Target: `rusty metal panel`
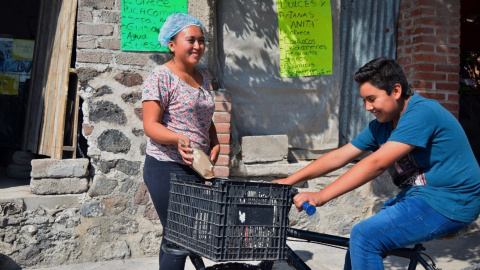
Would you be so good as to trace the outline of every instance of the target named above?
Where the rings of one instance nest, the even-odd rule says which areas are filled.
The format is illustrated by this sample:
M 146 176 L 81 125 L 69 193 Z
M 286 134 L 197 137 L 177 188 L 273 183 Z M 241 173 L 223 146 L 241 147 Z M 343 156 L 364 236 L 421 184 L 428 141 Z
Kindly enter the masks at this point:
M 340 145 L 346 144 L 358 134 L 374 117 L 364 109 L 362 100 L 359 94 L 358 87 L 353 78 L 355 72 L 366 63 L 375 58 L 384 56 L 396 59 L 397 29 L 400 0 L 387 0 L 383 1 L 371 0 L 342 0 L 341 7 L 340 29 L 341 35 L 340 39 L 341 49 L 340 55 L 341 59 L 341 72 L 340 125 Z

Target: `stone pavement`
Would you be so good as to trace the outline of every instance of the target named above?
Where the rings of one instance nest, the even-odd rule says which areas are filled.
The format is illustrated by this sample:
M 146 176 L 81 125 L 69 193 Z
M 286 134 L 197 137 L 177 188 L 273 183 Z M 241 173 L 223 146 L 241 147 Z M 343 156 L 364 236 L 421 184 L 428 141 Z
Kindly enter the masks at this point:
M 478 238 L 467 235 L 459 239 L 451 240 L 437 240 L 426 243 L 427 253 L 434 259 L 438 269 L 445 270 L 459 270 L 475 264 L 480 264 L 480 245 L 477 241 Z M 328 246 L 298 241 L 289 240 L 288 245 L 314 270 L 335 270 L 343 268 L 343 262 L 345 254 L 345 250 Z M 147 258 L 139 258 L 133 259 L 102 262 L 90 262 L 72 265 L 66 265 L 44 268 L 25 268 L 21 270 L 111 270 L 156 270 L 158 267 L 158 262 L 156 257 L 149 257 Z M 391 269 L 395 270 L 406 269 L 408 265 L 408 260 L 399 258 L 387 258 L 385 261 L 385 269 Z M 274 264 L 274 270 L 292 270 L 286 263 L 280 262 Z M 187 259 L 188 263 L 185 270 L 195 270 Z M 212 265 L 213 262 L 206 260 L 205 262 L 207 266 Z M 469 234 L 479 234 L 478 230 Z

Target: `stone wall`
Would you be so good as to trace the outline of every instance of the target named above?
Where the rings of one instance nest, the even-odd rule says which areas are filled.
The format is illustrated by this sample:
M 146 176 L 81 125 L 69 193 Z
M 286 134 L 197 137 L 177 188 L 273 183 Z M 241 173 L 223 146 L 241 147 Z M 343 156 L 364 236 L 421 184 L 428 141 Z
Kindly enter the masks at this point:
M 79 164 L 68 166 L 69 160 L 36 159 L 32 161 L 31 195 L 21 198 L 0 200 L 0 266 L 2 270 L 67 264 L 88 261 L 98 261 L 150 256 L 158 256 L 163 231 L 143 180 L 142 171 L 145 154 L 146 137 L 143 131 L 141 97 L 143 80 L 154 67 L 167 61 L 169 57 L 168 53 L 125 52 L 120 49 L 121 13 L 121 0 L 78 0 L 76 59 L 75 66 L 78 76 L 78 92 L 81 99 L 82 137 L 86 142 L 85 159 L 73 160 Z M 231 97 L 227 90 L 213 92 L 215 103 L 214 123 L 219 134 L 221 150 L 215 169 L 216 176 L 229 177 L 230 125 Z M 212 24 L 213 1 L 199 0 L 189 2 L 188 12 L 196 16 L 204 23 L 207 39 L 211 41 L 214 31 Z M 207 50 L 199 65 L 211 70 L 211 52 L 207 41 Z M 84 171 L 79 175 L 67 175 L 80 168 Z

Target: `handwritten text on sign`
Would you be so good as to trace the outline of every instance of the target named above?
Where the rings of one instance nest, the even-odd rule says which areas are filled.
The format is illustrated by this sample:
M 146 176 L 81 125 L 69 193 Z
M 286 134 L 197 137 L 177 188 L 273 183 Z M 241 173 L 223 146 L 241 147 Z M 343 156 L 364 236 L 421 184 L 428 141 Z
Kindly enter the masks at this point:
M 168 16 L 174 13 L 187 13 L 187 0 L 122 0 L 121 15 L 121 49 L 125 51 L 159 51 L 168 52 L 168 47 L 162 47 L 158 41 L 158 32 Z
M 279 25 L 280 68 L 280 75 L 283 77 L 289 77 L 310 76 L 332 74 L 332 25 L 330 0 L 277 0 L 277 9 Z

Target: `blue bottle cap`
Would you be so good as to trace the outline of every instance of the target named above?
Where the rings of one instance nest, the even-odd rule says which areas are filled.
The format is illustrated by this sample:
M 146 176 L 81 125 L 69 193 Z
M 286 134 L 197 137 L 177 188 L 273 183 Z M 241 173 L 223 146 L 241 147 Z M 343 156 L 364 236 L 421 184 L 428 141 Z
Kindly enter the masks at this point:
M 305 202 L 302 206 L 303 210 L 308 214 L 306 215 L 313 215 L 316 211 L 316 207 L 315 207 L 307 202 Z

